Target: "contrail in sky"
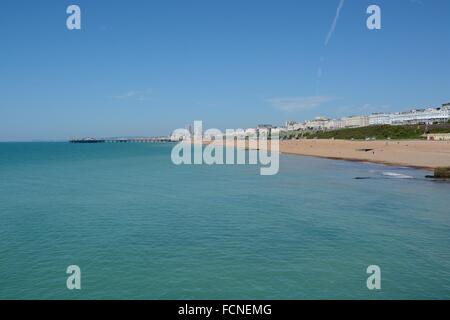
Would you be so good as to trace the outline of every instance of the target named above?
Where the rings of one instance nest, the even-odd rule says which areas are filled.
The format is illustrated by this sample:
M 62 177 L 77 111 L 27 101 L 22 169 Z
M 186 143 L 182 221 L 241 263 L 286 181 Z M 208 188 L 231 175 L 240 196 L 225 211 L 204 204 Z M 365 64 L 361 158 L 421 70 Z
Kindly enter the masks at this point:
M 333 34 L 337 25 L 338 20 L 340 15 L 341 10 L 345 2 L 345 0 L 340 0 L 340 2 L 337 9 L 335 17 L 329 32 L 326 38 L 325 42 L 325 46 L 327 46 L 332 37 Z
M 345 0 L 340 0 L 339 4 L 337 8 L 335 17 L 332 24 L 325 41 L 324 45 L 326 48 L 333 35 L 337 25 L 338 19 L 339 21 L 340 14 L 345 2 Z M 323 65 L 324 59 L 323 55 L 320 59 L 320 62 L 316 76 L 316 95 L 318 95 L 319 89 L 320 80 L 322 76 L 323 72 Z

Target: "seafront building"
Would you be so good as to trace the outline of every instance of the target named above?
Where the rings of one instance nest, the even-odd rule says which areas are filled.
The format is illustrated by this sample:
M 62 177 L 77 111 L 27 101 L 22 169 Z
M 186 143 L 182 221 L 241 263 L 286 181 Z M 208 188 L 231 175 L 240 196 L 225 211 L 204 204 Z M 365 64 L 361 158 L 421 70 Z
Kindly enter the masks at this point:
M 345 124 L 343 120 L 341 119 L 330 119 L 325 125 L 326 130 L 333 130 L 340 129 L 344 128 Z
M 326 131 L 337 130 L 347 128 L 355 128 L 380 125 L 396 125 L 419 124 L 425 124 L 444 123 L 450 121 L 450 102 L 444 104 L 440 107 L 435 108 L 415 109 L 403 112 L 389 113 L 374 113 L 370 115 L 358 115 L 345 117 L 337 119 L 330 119 L 326 117 L 317 117 L 311 120 L 307 120 L 302 123 L 291 120 L 285 122 L 283 127 L 277 127 L 270 124 L 260 124 L 253 128 L 240 129 L 229 135 L 225 134 L 225 138 L 232 138 L 245 139 L 258 137 L 279 135 L 283 132 L 304 131 Z M 184 134 L 175 134 L 171 136 L 171 141 L 178 141 L 188 139 L 193 137 L 194 133 L 191 125 L 187 126 Z M 448 141 L 448 135 L 436 135 L 427 137 L 429 140 L 444 140 Z M 206 139 L 212 138 L 199 134 Z
M 368 116 L 369 125 L 390 125 L 392 124 L 391 115 L 387 113 L 375 113 Z
M 369 125 L 369 120 L 368 116 L 349 116 L 351 117 L 346 117 L 342 118 L 344 128 L 351 128 L 364 127 Z
M 264 136 L 268 137 L 270 134 L 273 128 L 273 126 L 269 124 L 261 124 L 257 126 L 256 130 L 258 135 L 260 136 Z
M 338 119 L 329 119 L 325 117 L 320 117 L 300 123 L 293 121 L 286 121 L 284 128 L 287 131 L 313 131 L 336 130 L 346 128 L 355 128 L 376 125 L 396 125 L 419 124 L 426 124 L 443 123 L 450 120 L 450 103 L 446 103 L 441 106 L 442 107 L 421 109 L 413 109 L 405 112 L 387 113 L 374 113 L 370 115 L 360 115 L 345 117 Z
M 247 128 L 249 129 L 245 129 L 245 136 L 248 137 L 256 137 L 258 132 L 257 129 L 253 128 Z
M 330 119 L 323 117 L 316 117 L 315 119 L 306 121 L 305 124 L 306 129 L 311 130 L 322 130 L 326 129 L 326 126 Z
M 299 123 L 295 121 L 287 121 L 284 126 L 284 129 L 287 131 L 297 131 L 306 130 L 306 127 L 304 123 Z
M 422 109 L 418 110 L 414 109 L 410 111 L 392 114 L 391 117 L 391 122 L 393 125 L 412 124 L 432 124 L 438 122 L 444 122 L 448 121 L 449 117 L 449 107 L 442 107 L 440 108 L 432 108 Z
M 256 128 L 239 129 L 225 130 L 223 133 L 223 139 L 237 139 L 242 140 L 250 138 L 264 137 L 268 137 L 278 135 L 286 129 L 282 127 L 278 127 L 268 124 L 262 124 L 255 127 Z M 201 140 L 212 140 L 216 138 L 216 134 L 200 133 L 202 132 L 196 133 L 192 130 L 192 126 L 188 125 L 184 131 L 175 132 L 168 138 L 172 141 L 190 140 L 195 138 Z

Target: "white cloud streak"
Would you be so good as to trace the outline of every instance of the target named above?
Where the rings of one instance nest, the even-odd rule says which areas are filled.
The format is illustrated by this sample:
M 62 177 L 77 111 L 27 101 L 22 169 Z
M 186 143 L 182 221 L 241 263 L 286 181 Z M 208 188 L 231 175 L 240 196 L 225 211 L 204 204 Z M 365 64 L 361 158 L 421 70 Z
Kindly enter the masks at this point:
M 131 90 L 124 94 L 120 95 L 114 96 L 115 99 L 123 99 L 130 98 L 134 97 L 139 94 L 139 92 L 134 90 Z
M 152 89 L 148 89 L 143 91 L 135 90 L 131 90 L 125 93 L 125 94 L 115 96 L 112 98 L 119 100 L 131 100 L 129 99 L 140 101 L 144 101 L 148 100 L 151 95 L 153 90 Z
M 312 109 L 318 107 L 324 103 L 329 102 L 334 100 L 334 98 L 323 96 L 313 96 L 309 97 L 296 97 L 276 98 L 268 99 L 274 107 L 283 111 L 302 111 Z
M 327 36 L 325 40 L 325 46 L 327 46 L 333 35 L 337 25 L 338 19 L 339 21 L 340 14 L 345 2 L 345 0 L 340 0 L 340 2 L 336 11 L 336 14 L 331 27 Z

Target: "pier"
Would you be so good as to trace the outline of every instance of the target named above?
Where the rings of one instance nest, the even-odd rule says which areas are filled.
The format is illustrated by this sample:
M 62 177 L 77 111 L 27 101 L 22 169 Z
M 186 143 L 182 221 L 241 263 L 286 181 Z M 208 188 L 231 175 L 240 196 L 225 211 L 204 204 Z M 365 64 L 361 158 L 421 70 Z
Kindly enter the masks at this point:
M 106 143 L 166 143 L 173 142 L 170 138 L 166 137 L 145 137 L 141 138 L 103 138 L 99 139 L 95 138 L 91 138 L 73 139 L 69 140 L 70 143 L 89 144 Z

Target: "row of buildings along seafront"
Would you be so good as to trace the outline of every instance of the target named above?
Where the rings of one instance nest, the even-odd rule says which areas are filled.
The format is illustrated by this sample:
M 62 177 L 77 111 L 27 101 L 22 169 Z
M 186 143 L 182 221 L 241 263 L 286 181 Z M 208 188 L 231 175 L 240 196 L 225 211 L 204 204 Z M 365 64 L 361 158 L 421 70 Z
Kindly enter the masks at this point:
M 269 136 L 278 135 L 282 132 L 287 131 L 320 131 L 335 130 L 347 128 L 353 128 L 364 127 L 374 125 L 395 125 L 418 124 L 424 124 L 443 123 L 450 120 L 450 103 L 447 103 L 438 108 L 414 109 L 406 112 L 388 113 L 376 113 L 369 115 L 350 116 L 337 119 L 332 119 L 320 117 L 300 123 L 293 121 L 289 121 L 285 123 L 284 127 L 278 127 L 267 124 L 259 124 L 256 128 L 238 129 L 229 134 L 225 133 L 224 137 L 237 137 L 235 138 Z M 178 134 L 174 134 L 169 138 L 173 141 L 186 140 L 194 137 L 192 125 L 188 125 L 184 133 Z M 201 133 L 201 137 L 207 139 L 212 139 L 213 137 L 207 134 Z
M 450 120 L 450 103 L 447 103 L 437 108 L 415 109 L 406 112 L 388 113 L 376 113 L 369 115 L 364 115 L 344 117 L 339 119 L 329 119 L 324 117 L 320 117 L 300 123 L 293 121 L 289 121 L 285 123 L 285 130 L 290 131 L 307 131 L 334 130 L 346 128 L 355 128 L 376 125 L 396 125 L 419 124 L 429 124 L 446 122 Z
M 272 135 L 278 135 L 282 131 L 286 130 L 269 124 L 259 124 L 256 128 L 236 129 L 231 130 L 231 132 L 224 132 L 223 135 L 224 138 L 238 138 L 243 139 L 248 137 L 252 137 L 254 138 L 263 136 L 268 137 Z M 198 133 L 198 135 L 195 134 L 192 125 L 187 125 L 184 131 L 181 131 L 177 133 L 173 133 L 170 137 L 170 141 L 178 141 L 192 139 L 196 136 L 198 138 L 209 140 L 215 138 L 215 136 L 204 132 Z

